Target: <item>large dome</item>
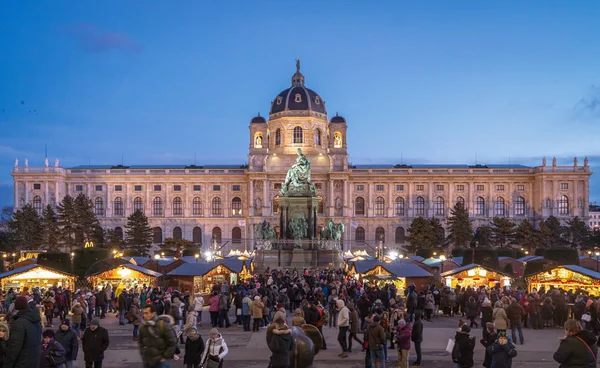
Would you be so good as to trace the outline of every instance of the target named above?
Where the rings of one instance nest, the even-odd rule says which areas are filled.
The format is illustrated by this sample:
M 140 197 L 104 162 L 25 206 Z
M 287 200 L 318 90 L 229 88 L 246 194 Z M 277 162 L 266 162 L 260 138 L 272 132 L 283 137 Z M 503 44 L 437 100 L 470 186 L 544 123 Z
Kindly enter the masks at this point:
M 313 112 L 319 115 L 327 115 L 325 103 L 319 95 L 314 91 L 304 86 L 304 77 L 302 73 L 300 73 L 300 65 L 298 60 L 297 63 L 297 70 L 292 79 L 292 86 L 279 93 L 272 102 L 271 105 L 270 115 L 289 112 L 292 116 L 294 112 L 303 112 L 299 115 L 307 116 L 309 112 Z

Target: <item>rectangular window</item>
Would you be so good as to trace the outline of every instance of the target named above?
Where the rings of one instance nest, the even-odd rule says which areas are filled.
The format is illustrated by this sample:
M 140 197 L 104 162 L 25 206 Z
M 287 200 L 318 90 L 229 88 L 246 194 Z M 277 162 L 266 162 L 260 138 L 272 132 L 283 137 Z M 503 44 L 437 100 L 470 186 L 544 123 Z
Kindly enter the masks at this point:
M 162 186 L 160 185 L 154 185 L 154 191 L 160 191 L 162 190 Z
M 35 184 L 33 184 L 33 189 L 36 190 L 40 190 L 41 188 L 41 184 L 37 183 Z
M 274 189 L 276 190 L 280 190 L 282 187 L 282 183 L 275 183 L 274 185 Z
M 384 189 L 384 185 L 376 185 L 376 191 L 383 191 Z
M 83 191 L 83 185 L 76 185 L 75 188 L 76 191 L 81 192 Z
M 140 185 L 135 185 L 134 187 L 134 191 L 138 192 L 142 191 L 142 186 Z
M 568 183 L 560 183 L 560 189 L 563 190 L 567 190 L 568 188 Z
M 356 191 L 364 191 L 364 185 L 356 185 Z
M 496 191 L 504 191 L 504 185 L 496 185 Z
M 525 190 L 525 186 L 523 185 L 517 185 L 516 188 L 517 191 L 523 191 Z
M 396 191 L 403 191 L 404 189 L 404 185 L 396 185 Z
M 443 191 L 444 189 L 444 185 L 436 185 L 436 191 Z
M 464 185 L 456 185 L 456 191 L 464 191 L 465 187 Z
M 221 187 L 220 189 L 220 185 L 213 185 L 213 191 L 220 191 Z
M 484 185 L 476 185 L 476 190 L 479 191 L 483 191 L 484 189 Z
M 232 191 L 241 191 L 241 186 L 239 185 L 233 185 L 232 187 Z
M 174 185 L 173 190 L 177 192 L 180 192 L 182 189 L 181 185 Z
M 424 189 L 424 185 L 416 185 L 416 190 L 419 191 L 423 191 Z
M 194 185 L 193 187 L 193 191 L 201 191 L 201 185 Z
M 101 185 L 96 185 L 95 187 L 95 191 L 101 191 L 103 190 L 103 186 Z
M 122 191 L 122 185 L 115 185 L 114 190 L 117 191 Z

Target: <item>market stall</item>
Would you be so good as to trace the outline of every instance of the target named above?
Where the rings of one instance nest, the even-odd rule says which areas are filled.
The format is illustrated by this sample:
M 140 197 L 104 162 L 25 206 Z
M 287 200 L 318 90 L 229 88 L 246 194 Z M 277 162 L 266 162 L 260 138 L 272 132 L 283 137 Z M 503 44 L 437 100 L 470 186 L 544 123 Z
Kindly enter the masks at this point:
M 418 290 L 424 289 L 426 284 L 430 283 L 433 275 L 417 265 L 411 263 L 413 260 L 406 259 L 402 260 L 397 260 L 390 262 L 383 262 L 375 260 L 364 260 L 347 263 L 346 269 L 348 273 L 363 282 L 380 285 L 388 283 L 393 283 L 396 287 L 399 293 L 404 291 L 407 286 L 414 284 Z
M 562 265 L 547 271 L 540 272 L 526 277 L 530 291 L 535 287 L 538 291 L 542 286 L 547 289 L 551 286 L 565 290 L 574 289 L 581 289 L 596 295 L 600 295 L 600 273 L 595 271 L 590 270 L 584 267 L 573 265 Z
M 140 266 L 135 265 L 131 263 L 125 263 L 109 269 L 96 272 L 92 274 L 86 274 L 86 279 L 91 282 L 94 287 L 104 288 L 107 285 L 123 285 L 126 289 L 140 287 L 144 285 L 155 285 L 156 279 L 163 275 L 159 273 Z
M 492 287 L 499 283 L 503 286 L 508 286 L 511 282 L 512 276 L 500 271 L 484 267 L 477 264 L 470 264 L 465 266 L 459 267 L 441 274 L 441 276 L 446 286 L 454 288 L 458 285 L 462 287 L 478 287 L 483 286 L 488 287 Z
M 37 264 L 31 264 L 0 274 L 0 279 L 2 290 L 6 290 L 10 288 L 23 290 L 26 288 L 30 290 L 36 287 L 47 288 L 56 286 L 65 288 L 69 287 L 73 288 L 76 279 L 75 275 Z
M 214 261 L 208 262 L 202 260 L 192 263 L 186 263 L 168 273 L 170 286 L 178 288 L 181 290 L 193 290 L 193 292 L 200 292 L 209 294 L 215 285 L 223 284 L 226 280 L 230 284 L 235 284 L 240 280 L 245 280 L 251 276 L 251 266 L 246 265 L 249 261 L 234 259 L 219 259 Z

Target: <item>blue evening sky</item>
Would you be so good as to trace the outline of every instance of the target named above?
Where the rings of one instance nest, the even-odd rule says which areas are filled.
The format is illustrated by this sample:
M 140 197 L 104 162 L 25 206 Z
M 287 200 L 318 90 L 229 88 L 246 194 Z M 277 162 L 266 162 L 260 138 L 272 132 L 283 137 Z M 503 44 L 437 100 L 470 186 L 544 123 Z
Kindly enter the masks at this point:
M 0 205 L 12 204 L 12 179 L 9 174 L 17 156 L 21 164 L 27 156 L 30 166 L 42 166 L 46 142 L 51 165 L 57 156 L 64 167 L 85 164 L 119 164 L 123 155 L 125 164 L 193 164 L 195 151 L 198 164 L 245 164 L 249 141 L 248 122 L 258 112 L 267 116 L 271 101 L 281 89 L 289 87 L 296 57 L 301 59 L 307 86 L 317 91 L 326 101 L 330 117 L 338 112 L 347 119 L 350 159 L 353 164 L 390 163 L 448 163 L 504 163 L 540 164 L 542 156 L 557 157 L 559 164 L 572 165 L 574 156 L 588 156 L 593 170 L 600 170 L 600 1 L 430 1 L 319 1 L 104 1 L 100 2 L 26 1 L 5 1 L 0 12 Z M 593 175 L 590 200 L 600 202 L 600 179 Z

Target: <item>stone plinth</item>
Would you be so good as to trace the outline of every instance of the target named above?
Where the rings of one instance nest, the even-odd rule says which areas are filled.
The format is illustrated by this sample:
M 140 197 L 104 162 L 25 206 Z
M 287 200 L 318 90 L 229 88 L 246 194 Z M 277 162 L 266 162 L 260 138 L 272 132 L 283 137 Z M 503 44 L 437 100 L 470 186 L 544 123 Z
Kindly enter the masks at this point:
M 254 260 L 256 269 L 262 271 L 268 267 L 272 269 L 286 269 L 297 268 L 299 269 L 308 268 L 312 269 L 317 268 L 322 269 L 327 268 L 334 269 L 343 268 L 344 264 L 341 251 L 335 250 L 319 250 L 321 249 L 301 250 L 297 249 L 293 250 L 262 250 L 258 251 Z
M 293 239 L 291 232 L 288 226 L 290 219 L 295 218 L 304 218 L 308 224 L 308 231 L 307 238 L 312 239 L 317 237 L 317 211 L 319 202 L 319 198 L 315 195 L 310 197 L 281 197 L 279 200 L 279 205 L 281 213 L 280 218 L 280 237 L 283 239 Z

